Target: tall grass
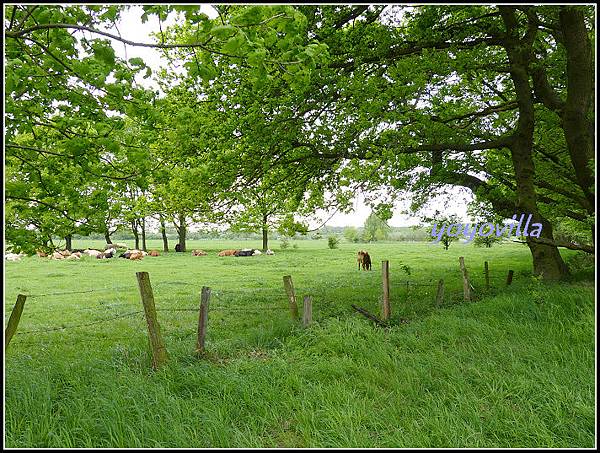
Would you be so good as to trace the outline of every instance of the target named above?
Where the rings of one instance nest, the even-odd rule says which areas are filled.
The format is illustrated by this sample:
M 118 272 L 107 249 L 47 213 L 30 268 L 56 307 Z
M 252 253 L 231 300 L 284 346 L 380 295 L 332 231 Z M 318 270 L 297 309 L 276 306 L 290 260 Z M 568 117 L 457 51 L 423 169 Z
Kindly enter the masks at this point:
M 154 290 L 159 319 L 170 358 L 166 368 L 151 372 L 145 321 L 141 314 L 85 327 L 15 335 L 5 357 L 7 447 L 594 447 L 595 430 L 594 357 L 594 287 L 588 282 L 544 285 L 529 276 L 531 265 L 527 249 L 513 244 L 485 250 L 454 243 L 448 251 L 425 244 L 377 244 L 367 247 L 374 261 L 373 272 L 356 271 L 355 247 L 346 243 L 331 251 L 324 241 L 303 241 L 297 249 L 277 250 L 275 256 L 217 258 L 218 249 L 261 244 L 198 240 L 188 247 L 209 250 L 209 256 L 201 257 L 173 253 L 137 262 L 114 260 L 51 261 L 32 257 L 6 266 L 5 315 L 9 313 L 18 292 L 40 296 L 28 298 L 18 331 L 24 332 L 84 324 L 141 309 L 134 272 L 148 271 Z M 393 323 L 405 318 L 410 322 L 379 329 L 350 309 L 351 302 L 378 314 L 382 259 L 390 259 Z M 293 277 L 297 295 L 312 294 L 314 324 L 306 330 L 290 320 L 281 276 L 289 274 Z M 433 305 L 437 280 L 444 277 L 448 293 L 461 290 L 458 256 L 464 256 L 480 299 L 471 303 L 460 303 L 460 293 L 437 310 Z M 198 307 L 200 286 L 213 287 L 205 357 L 193 354 L 198 313 L 163 309 Z M 496 287 L 483 296 L 483 263 L 487 259 Z M 509 268 L 515 270 L 514 284 L 505 288 L 503 280 Z M 49 294 L 90 289 L 97 292 L 66 295 Z M 410 287 L 406 293 L 406 279 L 423 285 Z M 400 267 L 407 264 L 410 275 Z

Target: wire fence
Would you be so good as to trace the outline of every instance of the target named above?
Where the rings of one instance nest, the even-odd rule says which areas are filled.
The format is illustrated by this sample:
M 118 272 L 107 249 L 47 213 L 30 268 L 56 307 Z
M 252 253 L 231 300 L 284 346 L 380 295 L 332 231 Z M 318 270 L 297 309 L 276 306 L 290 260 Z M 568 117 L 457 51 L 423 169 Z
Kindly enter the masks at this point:
M 22 336 L 85 328 L 103 324 L 140 315 L 141 331 L 145 330 L 143 319 L 144 310 L 130 310 L 140 303 L 140 293 L 136 285 L 131 285 L 29 294 L 25 291 L 26 298 L 39 299 L 52 297 L 99 293 L 110 293 L 109 297 L 99 300 L 97 306 L 69 306 L 69 314 L 77 316 L 77 313 L 93 314 L 100 313 L 113 315 L 78 323 L 64 324 L 57 326 L 19 331 L 15 333 Z M 277 288 L 261 286 L 230 290 L 212 289 L 209 312 L 224 314 L 229 313 L 260 313 L 290 311 L 288 297 L 283 287 Z M 334 290 L 343 285 L 328 285 L 318 287 L 302 286 L 297 293 L 308 294 L 316 298 L 316 313 L 319 319 L 324 319 L 350 311 L 350 306 L 354 303 L 368 303 L 372 307 L 381 303 L 382 298 L 374 299 L 371 291 L 367 294 L 357 291 L 343 297 L 341 301 L 339 295 L 334 295 Z M 392 289 L 396 311 L 401 313 L 402 303 L 408 306 L 417 302 L 431 309 L 437 307 L 435 297 L 440 280 L 433 278 L 427 279 L 394 279 Z M 477 300 L 482 296 L 494 293 L 503 286 L 500 281 L 506 282 L 506 276 L 488 275 L 486 284 L 484 273 L 475 272 L 470 276 L 471 300 Z M 452 272 L 452 277 L 443 279 L 448 286 L 444 292 L 444 304 L 453 304 L 464 300 L 464 291 L 453 288 L 462 288 L 462 276 Z M 200 292 L 197 284 L 181 281 L 162 281 L 154 284 L 152 288 L 158 300 L 162 300 L 161 289 L 177 287 L 195 287 L 199 290 L 184 297 L 190 301 L 197 298 Z M 168 307 L 156 306 L 155 311 L 163 313 L 200 313 L 200 305 L 190 306 L 185 305 Z M 98 337 L 90 337 L 91 333 L 102 335 L 100 331 L 87 332 L 87 336 L 76 341 L 113 341 L 126 340 L 132 337 L 116 337 L 108 334 Z M 25 313 L 29 319 L 57 311 L 51 307 L 41 309 L 37 307 L 30 311 L 29 306 Z M 196 324 L 190 324 L 195 328 L 185 332 L 170 332 L 165 336 L 181 338 L 196 335 Z M 175 320 L 162 317 L 159 321 L 167 323 Z M 180 296 L 169 294 L 171 300 L 175 296 L 181 304 Z M 13 304 L 5 304 L 5 311 L 12 308 Z M 126 312 L 117 312 L 127 308 L 131 309 Z M 298 302 L 302 303 L 302 297 L 297 297 Z

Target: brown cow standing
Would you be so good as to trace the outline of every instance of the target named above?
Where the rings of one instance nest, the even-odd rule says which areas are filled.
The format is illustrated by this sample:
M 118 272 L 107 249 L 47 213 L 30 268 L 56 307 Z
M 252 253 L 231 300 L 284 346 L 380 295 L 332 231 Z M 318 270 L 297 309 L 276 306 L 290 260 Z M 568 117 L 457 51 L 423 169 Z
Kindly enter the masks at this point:
M 372 265 L 371 264 L 371 259 L 369 254 L 365 251 L 362 250 L 358 252 L 357 258 L 358 266 L 358 270 L 360 270 L 362 264 L 362 269 L 365 270 L 371 270 Z

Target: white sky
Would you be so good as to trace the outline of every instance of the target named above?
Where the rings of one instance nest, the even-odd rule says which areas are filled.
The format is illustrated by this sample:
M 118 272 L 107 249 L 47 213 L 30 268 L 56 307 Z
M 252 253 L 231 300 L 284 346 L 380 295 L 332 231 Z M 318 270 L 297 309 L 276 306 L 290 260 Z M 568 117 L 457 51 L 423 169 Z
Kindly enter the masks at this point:
M 148 33 L 159 31 L 159 21 L 155 15 L 149 16 L 148 21 L 142 25 L 141 18 L 143 11 L 141 6 L 135 5 L 123 13 L 117 27 L 123 37 L 131 41 L 149 43 L 154 41 Z M 159 68 L 167 66 L 167 61 L 162 55 L 159 49 L 128 46 L 121 42 L 113 40 L 113 46 L 117 55 L 122 58 L 140 57 L 155 73 Z M 448 215 L 455 214 L 467 222 L 466 205 L 472 199 L 472 195 L 465 196 L 464 190 L 457 188 L 451 188 L 452 197 L 433 201 L 430 205 L 432 210 L 438 210 Z M 362 196 L 358 195 L 354 201 L 354 212 L 349 214 L 337 213 L 325 224 L 328 226 L 362 226 L 371 209 L 365 204 Z M 391 226 L 412 226 L 420 223 L 418 218 L 401 214 L 401 212 L 408 204 L 407 200 L 403 203 L 396 203 L 393 216 L 387 223 Z M 136 80 L 143 85 L 157 89 L 158 85 L 149 78 L 145 80 L 141 73 Z M 216 13 L 210 5 L 201 5 L 200 9 L 210 17 L 216 17 Z M 314 228 L 331 216 L 332 212 L 328 213 L 319 213 L 321 220 L 317 222 L 311 222 L 310 228 Z M 163 28 L 174 23 L 175 15 L 171 14 L 166 22 L 162 24 Z

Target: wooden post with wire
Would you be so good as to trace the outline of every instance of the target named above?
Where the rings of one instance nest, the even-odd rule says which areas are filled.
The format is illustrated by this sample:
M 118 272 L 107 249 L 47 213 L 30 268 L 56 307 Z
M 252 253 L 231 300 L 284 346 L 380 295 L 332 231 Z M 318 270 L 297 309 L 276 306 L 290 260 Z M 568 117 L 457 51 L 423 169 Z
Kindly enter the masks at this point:
M 390 317 L 391 313 L 390 299 L 389 268 L 389 260 L 382 260 L 382 280 L 383 288 L 382 311 L 382 321 L 388 321 Z
M 153 293 L 149 278 L 148 272 L 136 272 L 136 275 L 144 309 L 148 330 L 150 343 L 152 351 L 152 365 L 155 370 L 160 368 L 168 359 L 168 355 L 162 338 L 159 324 L 157 318 Z
M 444 280 L 440 279 L 438 283 L 438 286 L 436 298 L 436 306 L 439 307 L 442 305 L 444 297 Z
M 291 316 L 293 320 L 298 320 L 299 316 L 295 293 L 293 284 L 291 276 L 283 276 L 284 287 L 289 299 L 289 305 Z
M 9 344 L 17 329 L 27 296 L 22 294 L 19 294 L 10 316 L 7 326 L 5 330 L 5 352 Z
M 203 286 L 201 292 L 201 299 L 199 316 L 198 325 L 198 332 L 197 339 L 196 352 L 202 353 L 205 349 L 205 342 L 207 327 L 209 302 L 211 293 L 211 289 L 209 287 Z
M 464 299 L 465 301 L 469 301 L 471 300 L 471 296 L 470 291 L 471 287 L 469 281 L 466 266 L 465 268 L 464 257 L 459 257 L 459 262 L 463 277 L 463 291 Z
M 304 327 L 308 327 L 311 324 L 312 320 L 312 300 L 311 296 L 304 296 L 303 303 L 303 323 Z
M 514 271 L 513 270 L 509 270 L 508 273 L 506 283 L 507 286 L 511 285 L 513 278 Z

